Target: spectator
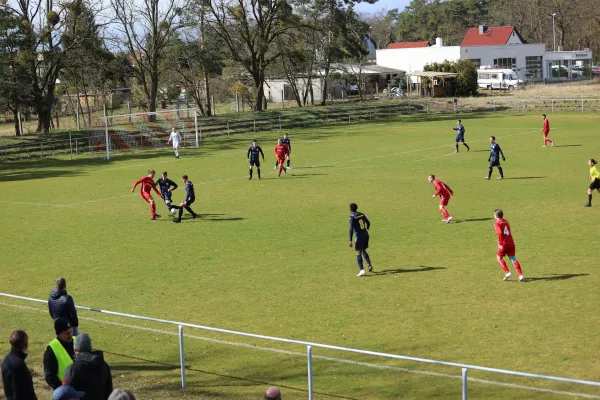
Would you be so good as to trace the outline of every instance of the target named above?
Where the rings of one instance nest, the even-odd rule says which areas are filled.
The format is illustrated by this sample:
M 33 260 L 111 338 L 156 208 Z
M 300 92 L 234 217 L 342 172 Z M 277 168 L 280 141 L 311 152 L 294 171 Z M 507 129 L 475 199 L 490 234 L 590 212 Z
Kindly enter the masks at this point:
M 109 400 L 136 400 L 135 396 L 131 393 L 127 391 L 123 391 L 119 389 L 115 389 L 111 394 L 108 399 Z
M 265 393 L 264 396 L 264 400 L 281 400 L 281 395 L 280 390 L 276 387 L 269 387 Z
M 68 320 L 73 330 L 73 335 L 77 337 L 78 329 L 78 318 L 76 309 L 74 303 L 73 298 L 67 294 L 66 287 L 66 281 L 63 277 L 56 280 L 56 288 L 51 293 L 48 303 L 49 313 L 53 320 L 60 318 L 64 318 Z
M 92 344 L 90 336 L 85 333 L 81 333 L 75 339 L 74 347 L 75 355 L 74 362 L 69 366 L 65 372 L 63 380 L 63 384 L 72 386 L 74 389 L 87 393 L 85 400 L 107 400 L 113 390 L 111 372 L 109 366 L 104 360 L 102 351 L 92 351 Z
M 68 366 L 72 364 L 74 355 L 73 340 L 73 330 L 68 320 L 63 318 L 59 318 L 54 321 L 55 331 L 57 337 L 50 342 L 46 349 L 43 362 L 44 368 L 45 379 L 49 386 L 55 389 L 61 386 L 64 373 Z
M 61 386 L 53 391 L 53 400 L 66 400 L 81 399 L 85 397 L 85 392 L 80 392 L 76 391 L 73 387 L 69 386 Z
M 1 367 L 4 390 L 7 400 L 37 400 L 33 385 L 31 374 L 25 362 L 27 356 L 26 352 L 28 348 L 28 337 L 25 331 L 19 330 L 12 332 L 9 338 L 11 346 L 11 351 L 4 359 Z

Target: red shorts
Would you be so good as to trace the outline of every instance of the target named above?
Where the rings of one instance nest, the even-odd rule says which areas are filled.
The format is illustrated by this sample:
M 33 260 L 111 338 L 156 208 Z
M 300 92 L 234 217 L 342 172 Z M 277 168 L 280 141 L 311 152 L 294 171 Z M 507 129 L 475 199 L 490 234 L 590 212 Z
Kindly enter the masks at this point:
M 279 158 L 278 156 L 278 164 L 283 164 L 285 161 L 285 157 L 283 158 Z
M 440 205 L 447 206 L 449 201 L 450 197 L 440 196 Z
M 503 257 L 507 256 L 511 257 L 515 256 L 516 252 L 515 251 L 515 246 L 513 245 L 509 245 L 511 246 L 504 246 L 501 248 L 499 247 L 497 251 L 497 255 L 501 257 Z
M 144 192 L 140 192 L 141 197 L 147 202 L 149 202 L 154 199 L 152 197 L 149 193 Z
M 549 134 L 549 132 L 543 132 L 544 137 L 547 137 Z

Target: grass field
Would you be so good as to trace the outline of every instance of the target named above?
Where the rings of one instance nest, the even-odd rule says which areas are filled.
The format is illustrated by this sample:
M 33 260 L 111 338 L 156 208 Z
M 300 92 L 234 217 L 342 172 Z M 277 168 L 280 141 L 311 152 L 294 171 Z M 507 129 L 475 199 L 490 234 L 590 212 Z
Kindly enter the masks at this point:
M 600 243 L 600 193 L 596 193 L 593 208 L 584 208 L 588 175 L 587 158 L 599 158 L 598 115 L 554 114 L 550 116 L 556 147 L 541 148 L 541 116 L 471 115 L 463 117 L 471 152 L 454 153 L 454 116 L 416 117 L 376 123 L 289 131 L 293 147 L 291 172 L 277 180 L 273 170 L 274 133 L 256 135 L 266 154 L 262 179 L 249 181 L 245 156 L 252 135 L 206 140 L 199 150 L 186 150 L 177 161 L 170 150 L 102 160 L 54 160 L 3 164 L 0 170 L 0 240 L 4 243 L 0 258 L 0 292 L 46 299 L 57 277 L 64 276 L 77 304 L 110 310 L 268 335 L 426 358 L 598 381 L 600 374 L 600 306 L 598 262 Z M 186 329 L 186 356 L 189 389 L 180 391 L 176 327 L 82 312 L 80 330 L 91 334 L 94 346 L 105 351 L 117 387 L 133 390 L 142 399 L 257 399 L 269 384 L 282 386 L 285 399 L 306 399 L 306 360 L 303 347 Z M 313 360 L 317 399 L 443 399 L 460 397 L 460 370 L 315 349 L 313 355 L 334 358 Z M 163 204 L 157 204 L 163 219 L 151 222 L 147 205 L 129 187 L 150 168 L 167 171 L 173 180 L 185 172 L 195 184 L 197 199 L 193 207 L 202 217 L 173 225 Z M 45 305 L 1 298 L 0 303 L 0 338 L 20 327 L 30 334 L 29 366 L 37 372 L 38 398 L 50 398 L 43 382 L 42 353 L 54 334 Z M 559 392 L 579 392 L 600 398 L 598 389 L 470 371 L 469 395 L 474 399 L 565 399 Z M 511 224 L 527 282 L 502 281 L 503 274 L 495 259 L 496 243 L 492 215 L 494 208 L 502 208 Z M 355 201 L 372 222 L 369 252 L 376 272 L 358 279 L 354 253 L 347 245 L 348 203 Z M 448 207 L 456 222 L 443 224 L 427 176 L 432 172 L 456 191 Z M 506 156 L 504 181 L 486 181 L 489 135 L 495 135 Z M 181 202 L 184 190 L 176 189 L 174 199 Z

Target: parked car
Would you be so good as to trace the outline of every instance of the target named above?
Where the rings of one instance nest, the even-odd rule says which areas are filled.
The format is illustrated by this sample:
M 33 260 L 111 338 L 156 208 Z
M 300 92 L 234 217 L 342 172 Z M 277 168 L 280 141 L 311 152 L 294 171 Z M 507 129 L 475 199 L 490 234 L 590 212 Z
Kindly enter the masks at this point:
M 397 97 L 401 98 L 405 97 L 405 95 L 403 91 L 398 87 L 392 87 L 391 89 L 390 87 L 390 91 L 388 94 L 389 97 Z
M 347 94 L 349 96 L 355 95 L 359 95 L 359 87 L 357 84 L 353 83 L 348 85 Z
M 592 66 L 591 69 L 592 75 L 595 76 L 600 76 L 600 66 Z

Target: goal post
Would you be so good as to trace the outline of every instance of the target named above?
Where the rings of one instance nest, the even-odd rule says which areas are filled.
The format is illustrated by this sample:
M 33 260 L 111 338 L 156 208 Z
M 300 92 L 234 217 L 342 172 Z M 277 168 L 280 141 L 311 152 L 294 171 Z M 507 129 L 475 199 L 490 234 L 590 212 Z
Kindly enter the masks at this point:
M 104 151 L 107 160 L 114 154 L 152 150 L 158 150 L 166 148 L 170 133 L 173 128 L 182 135 L 182 147 L 190 147 L 199 148 L 198 114 L 196 108 L 182 108 L 170 110 L 112 115 L 106 115 L 102 117 L 103 132 L 96 130 L 88 133 L 96 138 L 96 151 Z

